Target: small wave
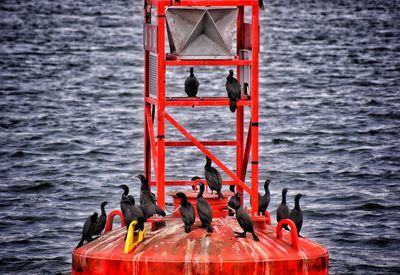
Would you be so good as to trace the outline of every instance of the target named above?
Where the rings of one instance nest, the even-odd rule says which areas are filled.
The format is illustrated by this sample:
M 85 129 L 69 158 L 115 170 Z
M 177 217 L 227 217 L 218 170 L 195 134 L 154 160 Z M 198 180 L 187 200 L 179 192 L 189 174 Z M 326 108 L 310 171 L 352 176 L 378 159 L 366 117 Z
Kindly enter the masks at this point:
M 16 158 L 21 157 L 22 157 L 26 154 L 22 151 L 17 151 L 13 153 L 10 157 Z
M 294 142 L 284 139 L 283 139 L 276 138 L 272 140 L 272 143 L 275 144 L 294 144 Z
M 369 113 L 368 116 L 378 118 L 383 118 L 396 119 L 400 119 L 400 113 L 390 112 L 386 112 L 388 113 Z
M 47 182 L 39 182 L 41 183 L 36 182 L 32 184 L 34 185 L 13 186 L 9 186 L 9 190 L 15 192 L 20 192 L 24 193 L 28 191 L 33 191 L 38 192 L 36 191 L 41 191 L 52 188 L 55 186 L 51 183 Z
M 372 211 L 381 209 L 385 209 L 386 207 L 378 203 L 366 203 L 362 205 L 355 208 L 355 210 L 359 210 Z
M 372 99 L 368 101 L 366 105 L 369 106 L 378 106 L 382 105 L 382 103 L 376 100 Z

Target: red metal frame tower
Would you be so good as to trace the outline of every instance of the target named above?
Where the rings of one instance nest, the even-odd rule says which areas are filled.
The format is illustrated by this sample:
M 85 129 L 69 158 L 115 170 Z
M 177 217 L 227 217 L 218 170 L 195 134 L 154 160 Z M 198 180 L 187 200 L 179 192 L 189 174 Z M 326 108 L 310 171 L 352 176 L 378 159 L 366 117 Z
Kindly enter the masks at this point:
M 180 180 L 165 180 L 165 151 L 167 146 L 195 146 L 211 159 L 215 164 L 232 179 L 223 181 L 223 185 L 236 184 L 238 192 L 246 191 L 251 197 L 251 208 L 253 213 L 257 212 L 258 204 L 258 92 L 259 24 L 259 11 L 258 0 L 147 0 L 144 10 L 144 119 L 144 173 L 148 179 L 151 186 L 156 186 L 159 206 L 165 209 L 165 186 L 182 185 L 187 185 L 191 182 Z M 214 140 L 200 141 L 191 134 L 168 113 L 166 107 L 201 106 L 230 106 L 228 97 L 176 98 L 166 97 L 165 83 L 166 79 L 165 73 L 167 68 L 173 66 L 236 66 L 236 75 L 239 79 L 241 70 L 245 66 L 250 66 L 250 99 L 241 99 L 237 102 L 236 121 L 236 138 L 232 140 Z M 232 59 L 181 59 L 165 53 L 166 9 L 170 7 L 191 7 L 237 7 L 236 38 L 236 56 Z M 236 146 L 236 173 L 232 172 L 213 154 L 205 146 Z M 166 140 L 165 121 L 170 123 L 186 137 L 189 141 L 180 141 Z M 244 112 L 245 105 L 250 108 L 250 118 L 248 134 L 245 142 L 245 134 L 244 127 L 245 123 Z M 251 183 L 250 188 L 245 182 L 246 174 L 251 151 Z M 245 6 L 251 8 L 251 22 L 245 23 Z M 250 50 L 251 55 L 249 59 L 240 58 L 240 50 Z M 156 110 L 157 125 L 154 125 L 154 114 L 152 114 L 152 107 Z M 152 86 L 156 86 L 157 92 L 156 96 L 150 92 Z M 151 81 L 151 75 L 156 71 L 156 83 Z M 156 180 L 152 180 L 152 166 Z

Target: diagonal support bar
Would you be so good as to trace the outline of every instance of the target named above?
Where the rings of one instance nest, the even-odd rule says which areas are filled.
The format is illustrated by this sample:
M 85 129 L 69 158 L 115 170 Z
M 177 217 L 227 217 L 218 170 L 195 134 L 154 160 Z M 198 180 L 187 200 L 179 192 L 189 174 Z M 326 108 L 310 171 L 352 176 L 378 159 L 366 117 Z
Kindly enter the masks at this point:
M 151 153 L 152 157 L 151 157 L 153 161 L 153 166 L 156 179 L 157 177 L 158 170 L 157 167 L 157 149 L 154 134 L 154 129 L 151 115 L 148 109 L 146 108 L 145 107 L 146 120 L 150 142 Z
M 175 120 L 166 112 L 164 112 L 164 115 L 167 120 L 177 129 L 196 146 L 216 164 L 242 188 L 251 195 L 252 190 L 238 177 L 230 170 L 218 159 L 205 147 L 195 138 L 190 134 L 186 131 L 186 129 Z
M 251 147 L 252 129 L 251 124 L 251 120 L 250 120 L 248 133 L 247 136 L 245 150 L 243 158 L 243 162 L 241 170 L 241 178 L 244 182 L 246 176 L 248 164 L 250 152 Z

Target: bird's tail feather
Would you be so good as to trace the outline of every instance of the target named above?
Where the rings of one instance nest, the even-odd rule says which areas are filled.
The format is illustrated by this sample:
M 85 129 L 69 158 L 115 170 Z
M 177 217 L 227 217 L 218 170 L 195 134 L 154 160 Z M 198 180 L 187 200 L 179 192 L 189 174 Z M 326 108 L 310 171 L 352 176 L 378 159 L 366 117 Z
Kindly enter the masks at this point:
M 164 217 L 166 216 L 166 215 L 165 211 L 158 207 L 156 209 L 156 214 L 160 215 Z
M 232 113 L 233 113 L 235 112 L 237 107 L 236 100 L 232 100 L 231 98 L 230 103 L 230 104 L 229 108 Z
M 78 244 L 76 248 L 78 248 L 82 246 L 84 241 L 83 237 L 80 242 Z

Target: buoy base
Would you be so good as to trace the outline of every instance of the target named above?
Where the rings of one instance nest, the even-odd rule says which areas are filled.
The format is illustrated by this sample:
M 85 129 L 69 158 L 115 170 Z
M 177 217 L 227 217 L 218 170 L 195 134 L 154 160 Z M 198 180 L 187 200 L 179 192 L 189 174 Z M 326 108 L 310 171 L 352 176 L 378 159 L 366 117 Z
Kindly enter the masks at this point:
M 126 231 L 125 227 L 116 229 L 106 233 L 99 238 L 73 251 L 72 256 L 72 274 L 223 274 L 328 274 L 328 251 L 320 245 L 302 237 L 298 239 L 298 250 L 292 246 L 290 233 L 283 231 L 282 240 L 277 239 L 276 227 L 267 224 L 265 229 L 257 229 L 256 233 L 261 241 L 256 242 L 248 232 L 247 238 L 237 238 L 233 231 L 242 231 L 235 218 L 231 217 L 213 219 L 212 225 L 214 232 L 210 234 L 205 229 L 200 227 L 201 223 L 197 220 L 190 233 L 185 233 L 182 220 L 178 218 L 167 218 L 165 227 L 157 228 L 151 232 L 150 224 L 146 224 L 146 235 L 144 241 L 137 245 L 131 253 L 124 255 L 124 239 Z

